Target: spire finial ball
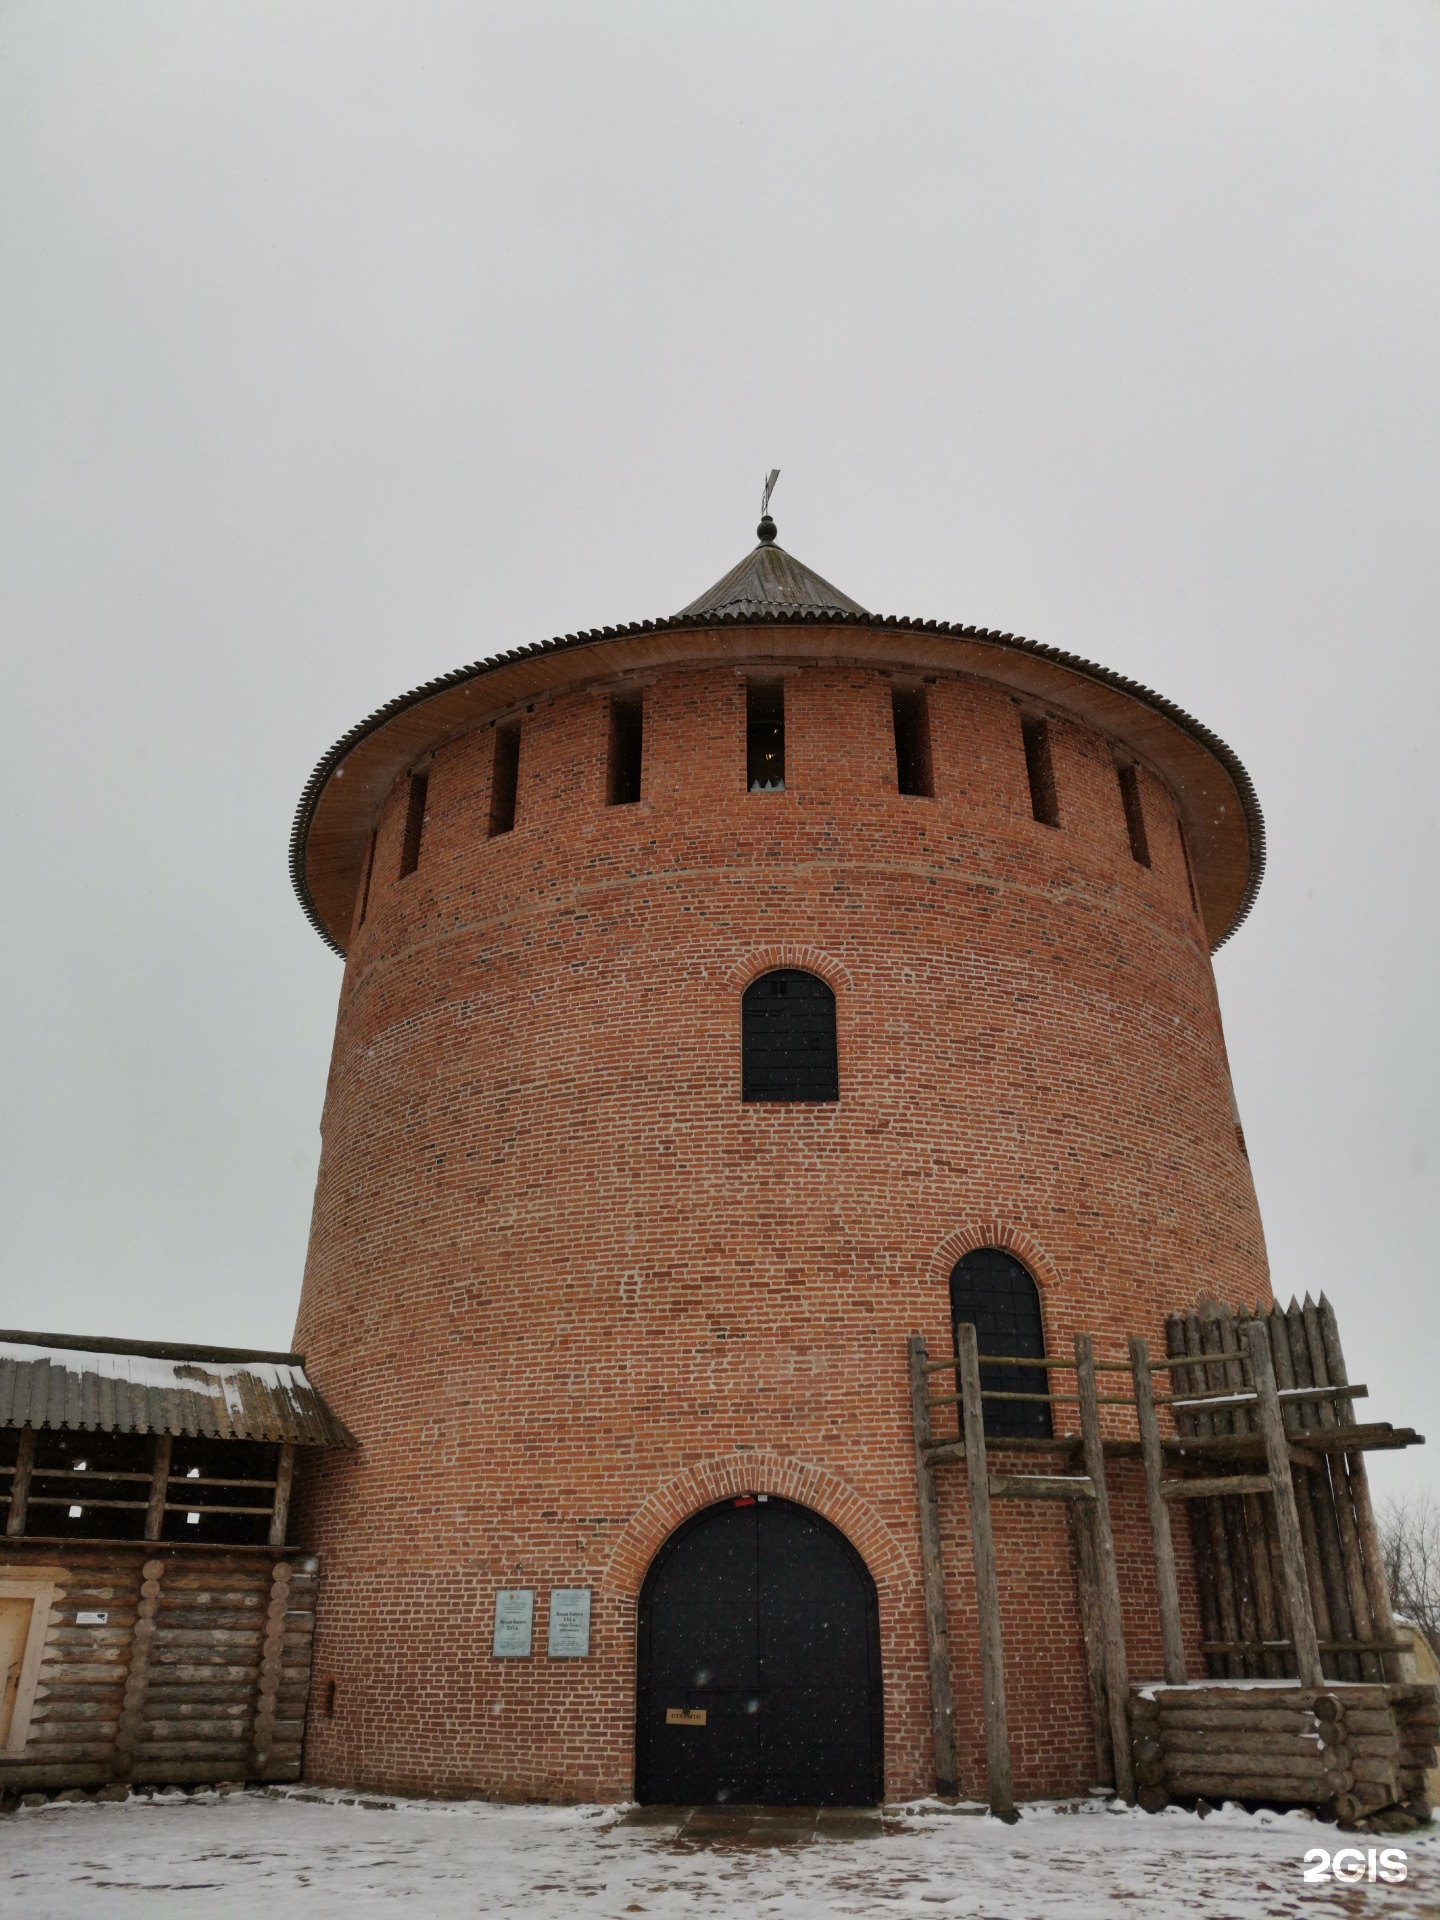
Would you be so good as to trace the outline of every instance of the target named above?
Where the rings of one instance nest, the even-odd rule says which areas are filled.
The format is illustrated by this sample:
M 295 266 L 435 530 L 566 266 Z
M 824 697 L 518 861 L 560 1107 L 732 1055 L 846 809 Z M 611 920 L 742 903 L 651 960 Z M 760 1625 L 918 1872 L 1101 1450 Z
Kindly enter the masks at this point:
M 758 525 L 757 532 L 760 543 L 768 545 L 775 543 L 777 536 L 777 529 L 775 523 L 767 512 L 762 518 Z

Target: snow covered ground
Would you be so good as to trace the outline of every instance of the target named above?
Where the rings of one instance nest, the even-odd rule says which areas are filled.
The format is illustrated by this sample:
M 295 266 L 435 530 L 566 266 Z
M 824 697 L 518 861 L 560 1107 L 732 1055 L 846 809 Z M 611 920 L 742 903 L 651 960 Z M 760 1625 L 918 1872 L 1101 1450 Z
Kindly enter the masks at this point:
M 627 1826 L 613 1809 L 508 1808 L 482 1804 L 279 1798 L 256 1792 L 22 1809 L 0 1823 L 0 1913 L 24 1920 L 230 1920 L 362 1920 L 374 1914 L 445 1920 L 516 1914 L 534 1920 L 645 1915 L 667 1920 L 728 1916 L 805 1920 L 834 1915 L 952 1917 L 963 1920 L 1166 1920 L 1283 1920 L 1287 1916 L 1433 1916 L 1440 1920 L 1440 1829 L 1381 1841 L 1343 1834 L 1298 1815 L 1250 1815 L 1229 1807 L 1203 1820 L 1174 1809 L 1156 1817 L 1102 1806 L 1031 1808 L 1014 1828 L 983 1817 L 911 1810 L 875 1838 L 783 1846 L 692 1844 L 663 1827 Z M 1403 1847 L 1410 1871 L 1404 1884 L 1306 1885 L 1301 1876 L 1307 1848 L 1344 1846 L 1352 1837 L 1362 1847 Z

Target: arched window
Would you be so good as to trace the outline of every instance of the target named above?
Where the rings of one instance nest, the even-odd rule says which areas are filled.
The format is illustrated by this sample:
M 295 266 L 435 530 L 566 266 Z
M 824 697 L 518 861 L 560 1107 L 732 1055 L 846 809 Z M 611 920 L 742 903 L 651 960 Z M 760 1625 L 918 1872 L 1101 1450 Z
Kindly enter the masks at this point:
M 1045 1351 L 1038 1290 L 1032 1276 L 1018 1259 L 997 1248 L 980 1248 L 965 1255 L 953 1268 L 950 1280 L 952 1329 L 966 1322 L 975 1326 L 980 1354 L 1043 1358 Z M 984 1401 L 984 1429 L 987 1437 L 1052 1437 L 1051 1407 L 1042 1401 Z M 1043 1368 L 980 1367 L 980 1378 L 983 1391 L 1046 1394 L 1048 1375 Z
M 823 1102 L 839 1100 L 835 996 L 824 980 L 803 971 L 786 969 L 763 974 L 745 990 L 742 1006 L 742 1097 L 744 1101 Z

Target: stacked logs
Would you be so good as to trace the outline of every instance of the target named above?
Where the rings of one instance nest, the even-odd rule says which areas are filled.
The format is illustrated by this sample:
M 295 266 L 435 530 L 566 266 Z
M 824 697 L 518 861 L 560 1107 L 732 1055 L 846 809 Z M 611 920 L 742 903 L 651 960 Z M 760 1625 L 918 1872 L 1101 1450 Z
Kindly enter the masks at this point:
M 1346 1686 L 1330 1691 L 1285 1687 L 1157 1687 L 1135 1691 L 1131 1704 L 1133 1759 L 1140 1806 L 1156 1812 L 1174 1800 L 1236 1800 L 1324 1809 L 1344 1825 L 1408 1826 L 1431 1817 L 1424 1781 L 1440 1738 L 1440 1697 L 1432 1683 Z
M 1406 1812 L 1422 1823 L 1429 1821 L 1432 1811 L 1427 1782 L 1431 1770 L 1435 1767 L 1440 1746 L 1440 1699 L 1432 1682 L 1389 1687 L 1399 1743 L 1399 1778 L 1401 1803 Z
M 1210 1688 L 1152 1688 L 1132 1696 L 1132 1739 L 1139 1804 L 1156 1812 L 1175 1799 L 1234 1799 L 1324 1807 L 1352 1791 L 1356 1780 L 1339 1701 L 1334 1694 L 1296 1688 Z

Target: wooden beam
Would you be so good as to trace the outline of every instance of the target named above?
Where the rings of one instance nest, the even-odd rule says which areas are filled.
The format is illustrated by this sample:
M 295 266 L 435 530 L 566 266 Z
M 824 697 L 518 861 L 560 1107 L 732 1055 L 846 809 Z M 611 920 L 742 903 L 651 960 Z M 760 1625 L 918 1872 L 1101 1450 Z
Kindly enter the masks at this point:
M 1135 1791 L 1128 1716 L 1129 1686 L 1118 1573 L 1106 1482 L 1092 1344 L 1089 1334 L 1081 1333 L 1074 1336 L 1085 1465 L 1095 1488 L 1093 1527 L 1100 1587 L 1101 1623 L 1105 1657 L 1107 1701 L 1117 1796 L 1133 1804 Z
M 296 1444 L 287 1442 L 280 1446 L 276 1483 L 268 1539 L 268 1543 L 273 1549 L 285 1546 L 296 1453 Z
M 970 1506 L 972 1549 L 979 1620 L 984 1720 L 990 1811 L 1008 1822 L 1016 1819 L 1010 1754 L 997 1569 L 992 1527 L 977 1336 L 972 1324 L 960 1323 L 956 1330 Z
M 1254 1321 L 1246 1329 L 1258 1399 L 1258 1416 L 1266 1447 L 1275 1506 L 1289 1616 L 1290 1636 L 1294 1643 L 1300 1685 L 1319 1688 L 1324 1684 L 1318 1638 L 1310 1601 L 1297 1506 L 1281 1408 L 1277 1397 L 1268 1328 Z
M 922 1583 L 926 1622 L 931 1704 L 932 1738 L 937 1793 L 944 1795 L 956 1794 L 958 1786 L 954 1733 L 953 1693 L 950 1670 L 937 1494 L 930 1455 L 934 1452 L 926 1396 L 926 1345 L 923 1335 L 914 1332 L 909 1338 L 908 1349 L 920 1527 Z
M 167 1431 L 155 1436 L 151 1482 L 144 1526 L 144 1538 L 148 1541 L 158 1541 L 161 1537 L 167 1497 L 174 1437 Z
M 989 1489 L 992 1498 L 1008 1497 L 1089 1500 L 1095 1498 L 1095 1488 L 1087 1475 L 1045 1476 L 997 1475 L 992 1473 L 989 1477 Z
M 1239 1494 L 1270 1493 L 1273 1485 L 1268 1475 L 1236 1475 L 1163 1480 L 1160 1484 L 1160 1491 L 1165 1500 L 1201 1499 Z
M 1146 1500 L 1158 1591 L 1163 1666 L 1167 1683 L 1184 1685 L 1188 1679 L 1176 1567 L 1163 1474 L 1163 1456 L 1153 1394 L 1153 1383 L 1146 1341 L 1137 1335 L 1128 1340 L 1141 1447 Z
M 24 1535 L 34 1457 L 36 1433 L 34 1428 L 27 1425 L 21 1429 L 18 1445 L 17 1461 L 11 1486 L 9 1510 L 6 1528 L 7 1537 L 18 1537 Z

